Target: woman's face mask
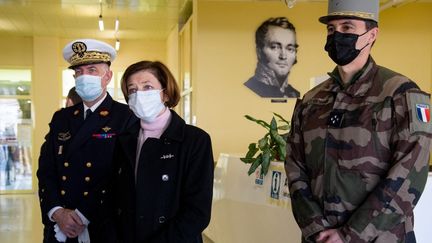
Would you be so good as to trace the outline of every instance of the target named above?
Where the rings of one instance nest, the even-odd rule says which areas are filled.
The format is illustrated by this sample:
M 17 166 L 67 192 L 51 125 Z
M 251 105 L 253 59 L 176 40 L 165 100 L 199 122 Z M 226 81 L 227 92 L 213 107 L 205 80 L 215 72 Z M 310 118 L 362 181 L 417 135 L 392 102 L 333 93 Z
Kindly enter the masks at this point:
M 138 117 L 148 123 L 153 122 L 161 111 L 165 108 L 165 105 L 161 98 L 160 92 L 163 90 L 149 90 L 147 91 L 137 91 L 133 93 L 128 96 L 129 100 L 128 99 L 128 104 L 130 108 L 135 114 Z

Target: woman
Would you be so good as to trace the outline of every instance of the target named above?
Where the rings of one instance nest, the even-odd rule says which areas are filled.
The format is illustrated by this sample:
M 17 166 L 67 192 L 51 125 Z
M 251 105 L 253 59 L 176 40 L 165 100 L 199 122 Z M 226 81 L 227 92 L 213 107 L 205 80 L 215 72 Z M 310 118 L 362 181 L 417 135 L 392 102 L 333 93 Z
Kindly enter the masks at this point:
M 117 198 L 119 202 L 119 224 L 120 232 L 123 242 L 153 242 L 157 243 L 170 242 L 202 242 L 201 234 L 210 221 L 213 181 L 213 160 L 210 136 L 199 128 L 188 125 L 172 109 L 177 104 L 180 98 L 179 88 L 173 76 L 165 65 L 159 62 L 142 61 L 129 66 L 126 70 L 121 81 L 122 92 L 131 109 L 139 119 L 131 125 L 124 134 L 119 136 L 114 155 L 114 163 L 118 163 L 118 187 Z

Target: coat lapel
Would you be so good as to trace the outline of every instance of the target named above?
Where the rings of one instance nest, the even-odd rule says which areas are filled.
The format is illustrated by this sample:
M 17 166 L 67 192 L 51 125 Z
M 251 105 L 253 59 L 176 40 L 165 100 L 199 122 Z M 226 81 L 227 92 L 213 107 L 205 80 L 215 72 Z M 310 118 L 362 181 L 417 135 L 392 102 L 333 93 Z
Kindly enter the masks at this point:
M 140 128 L 140 123 L 139 118 L 128 130 L 126 134 L 123 136 L 119 137 L 120 143 L 124 150 L 129 161 L 131 168 L 135 169 L 136 158 L 137 144 L 139 131 L 141 127 Z
M 101 104 L 94 112 L 91 116 L 84 121 L 83 118 L 83 109 L 82 107 L 79 115 L 75 115 L 79 117 L 73 120 L 75 120 L 73 125 L 74 127 L 79 124 L 81 124 L 76 132 L 71 142 L 70 147 L 68 151 L 68 156 L 76 151 L 83 144 L 89 139 L 91 138 L 93 134 L 98 132 L 103 126 L 105 124 L 110 120 L 111 116 L 110 112 L 112 104 L 112 99 L 108 93 L 107 96 Z

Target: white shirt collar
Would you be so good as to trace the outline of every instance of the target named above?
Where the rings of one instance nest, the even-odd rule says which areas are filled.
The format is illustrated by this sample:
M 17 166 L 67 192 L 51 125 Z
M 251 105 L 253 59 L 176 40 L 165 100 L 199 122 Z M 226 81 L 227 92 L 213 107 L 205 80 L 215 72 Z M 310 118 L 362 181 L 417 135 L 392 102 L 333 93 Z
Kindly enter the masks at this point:
M 84 114 L 86 110 L 90 108 L 93 113 L 100 105 L 104 100 L 106 98 L 107 94 L 105 91 L 105 94 L 102 99 L 101 99 L 91 107 L 86 106 L 84 102 L 83 101 L 84 109 Z

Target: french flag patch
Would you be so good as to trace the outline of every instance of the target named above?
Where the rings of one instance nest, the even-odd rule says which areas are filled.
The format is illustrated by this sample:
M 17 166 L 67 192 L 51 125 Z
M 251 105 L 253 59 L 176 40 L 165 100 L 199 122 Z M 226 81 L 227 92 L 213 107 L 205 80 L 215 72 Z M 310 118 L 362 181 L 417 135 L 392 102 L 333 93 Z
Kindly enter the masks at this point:
M 419 120 L 426 123 L 430 122 L 430 109 L 429 105 L 423 104 L 416 104 L 417 115 Z

